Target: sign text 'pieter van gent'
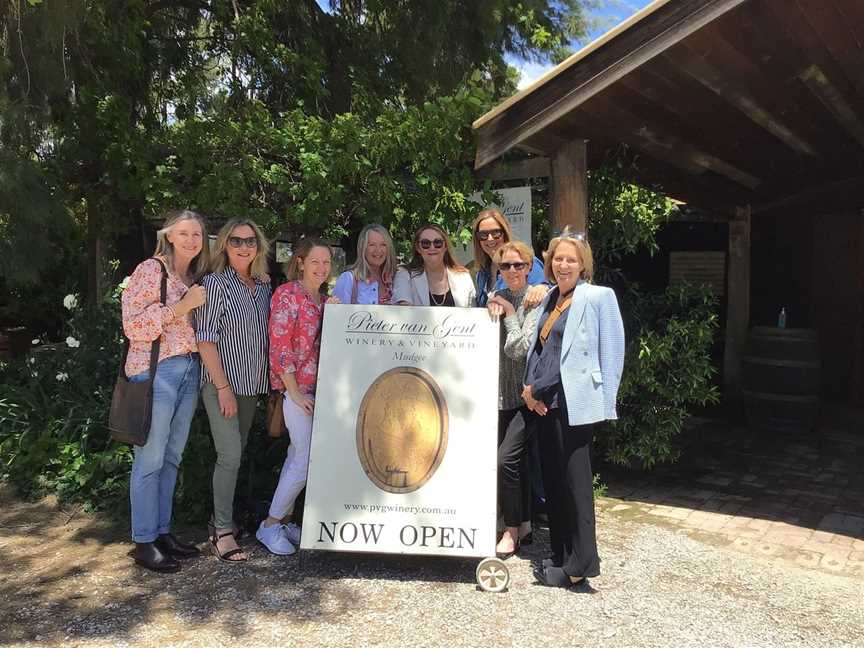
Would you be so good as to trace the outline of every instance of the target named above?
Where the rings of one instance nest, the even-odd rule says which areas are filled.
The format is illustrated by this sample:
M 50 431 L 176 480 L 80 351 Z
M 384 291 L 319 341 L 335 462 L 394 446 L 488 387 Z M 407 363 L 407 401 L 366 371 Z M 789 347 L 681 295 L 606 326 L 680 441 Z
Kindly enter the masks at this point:
M 490 555 L 495 546 L 495 487 L 497 432 L 497 381 L 488 377 L 497 375 L 499 329 L 483 309 L 327 305 L 325 312 L 302 545 L 306 549 L 444 554 L 470 556 Z

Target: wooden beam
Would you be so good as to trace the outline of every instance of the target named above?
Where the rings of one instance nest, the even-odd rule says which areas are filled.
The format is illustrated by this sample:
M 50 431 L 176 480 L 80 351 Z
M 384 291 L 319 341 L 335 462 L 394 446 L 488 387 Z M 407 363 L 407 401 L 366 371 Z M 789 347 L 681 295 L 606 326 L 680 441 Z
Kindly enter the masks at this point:
M 761 184 L 761 180 L 742 170 L 673 136 L 653 132 L 647 127 L 642 127 L 637 131 L 636 136 L 650 143 L 667 151 L 669 157 L 683 159 L 687 166 L 701 168 L 712 171 L 752 190 L 757 188 Z
M 664 55 L 664 58 L 683 73 L 691 77 L 725 101 L 742 112 L 754 122 L 766 130 L 792 149 L 804 155 L 819 157 L 818 152 L 808 143 L 778 118 L 765 109 L 746 87 L 741 86 L 697 53 L 688 49 L 686 55 L 682 54 L 677 56 Z
M 477 126 L 478 142 L 475 160 L 475 169 L 484 166 L 524 140 L 539 132 L 621 78 L 746 0 L 679 0 L 667 4 L 633 25 L 571 67 L 540 85 L 491 119 Z
M 574 140 L 559 149 L 551 159 L 551 189 L 552 229 L 557 232 L 568 226 L 579 232 L 585 232 L 588 203 L 587 180 L 587 146 L 585 140 Z
M 864 147 L 864 123 L 858 116 L 857 112 L 836 87 L 817 65 L 811 65 L 797 76 L 821 102 L 844 128 L 850 134 Z
M 844 193 L 859 195 L 860 189 L 864 184 L 864 175 L 840 180 L 836 180 L 809 188 L 801 192 L 768 202 L 762 203 L 752 207 L 751 213 L 755 214 L 767 212 L 779 209 L 785 209 L 806 204 L 813 201 L 823 199 L 828 196 Z
M 488 179 L 494 181 L 500 181 L 544 177 L 549 177 L 551 173 L 551 160 L 546 157 L 535 157 L 511 162 L 500 160 L 479 170 L 474 173 L 475 179 L 482 180 Z
M 729 223 L 727 285 L 727 301 L 723 376 L 724 396 L 733 413 L 740 414 L 741 372 L 741 362 L 748 333 L 750 312 L 751 215 L 749 206 L 736 208 L 732 219 Z

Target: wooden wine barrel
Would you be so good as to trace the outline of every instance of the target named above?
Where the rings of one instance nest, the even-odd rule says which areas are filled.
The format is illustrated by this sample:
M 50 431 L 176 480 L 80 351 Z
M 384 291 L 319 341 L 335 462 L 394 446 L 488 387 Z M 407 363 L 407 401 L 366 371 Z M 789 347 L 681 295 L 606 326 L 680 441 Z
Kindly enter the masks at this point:
M 752 430 L 769 430 L 783 432 L 811 432 L 815 427 L 820 405 L 821 357 L 817 332 L 809 329 L 786 329 L 771 327 L 754 327 L 750 332 L 742 361 L 743 377 L 743 392 L 747 421 Z

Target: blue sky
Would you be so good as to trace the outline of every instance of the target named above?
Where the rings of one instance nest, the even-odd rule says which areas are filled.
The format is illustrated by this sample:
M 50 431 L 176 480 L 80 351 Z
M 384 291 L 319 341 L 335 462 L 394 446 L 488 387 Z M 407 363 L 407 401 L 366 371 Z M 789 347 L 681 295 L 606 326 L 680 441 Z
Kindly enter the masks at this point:
M 602 8 L 591 13 L 591 17 L 597 19 L 599 26 L 589 34 L 588 42 L 593 40 L 629 17 L 634 13 L 648 4 L 652 0 L 601 0 Z M 512 57 L 507 61 L 519 70 L 521 75 L 518 88 L 524 88 L 554 66 L 550 64 L 543 64 L 525 61 Z M 319 6 L 326 11 L 330 11 L 330 0 L 316 0 Z M 581 44 L 573 43 L 573 50 L 578 50 Z

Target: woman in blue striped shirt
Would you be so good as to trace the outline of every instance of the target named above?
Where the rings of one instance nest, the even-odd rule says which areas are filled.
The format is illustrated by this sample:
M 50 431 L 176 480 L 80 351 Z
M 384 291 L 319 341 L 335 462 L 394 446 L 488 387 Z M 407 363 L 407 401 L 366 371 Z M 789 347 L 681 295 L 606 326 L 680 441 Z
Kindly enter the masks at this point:
M 343 304 L 389 304 L 391 300 L 393 280 L 397 263 L 393 242 L 388 230 L 380 224 L 371 224 L 364 227 L 359 234 L 357 246 L 357 256 L 354 265 L 339 276 L 334 287 L 333 294 Z
M 211 270 L 203 279 L 209 298 L 207 304 L 197 311 L 196 332 L 202 364 L 202 395 L 217 455 L 213 473 L 214 517 L 210 540 L 212 553 L 225 562 L 243 562 L 248 558 L 237 545 L 233 517 L 233 506 L 237 475 L 256 408 L 258 395 L 268 393 L 268 324 L 271 290 L 270 280 L 266 272 L 268 243 L 259 227 L 251 220 L 231 219 L 219 232 L 212 255 Z

